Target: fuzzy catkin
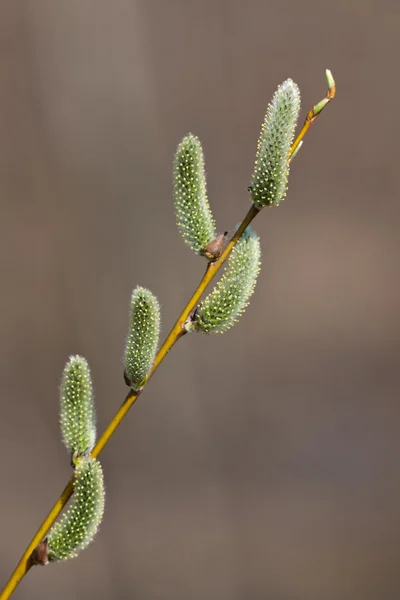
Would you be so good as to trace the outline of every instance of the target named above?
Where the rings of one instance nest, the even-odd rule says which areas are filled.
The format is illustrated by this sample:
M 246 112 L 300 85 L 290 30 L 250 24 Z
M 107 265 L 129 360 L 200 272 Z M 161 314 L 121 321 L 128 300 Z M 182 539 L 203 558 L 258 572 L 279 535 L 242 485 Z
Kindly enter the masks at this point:
M 96 440 L 96 418 L 93 394 L 93 388 L 89 366 L 85 358 L 77 355 L 71 356 L 64 369 L 60 389 L 60 424 L 63 442 L 66 447 L 74 457 L 89 454 L 93 448 Z
M 187 134 L 178 146 L 175 156 L 173 173 L 174 183 L 174 199 L 177 224 L 184 240 L 195 253 L 203 254 L 205 247 L 216 237 L 215 224 L 207 198 L 203 151 L 199 139 L 191 134 Z
M 160 326 L 160 307 L 157 299 L 151 291 L 142 287 L 138 287 L 132 292 L 129 325 L 129 329 L 126 341 L 124 360 L 126 376 L 130 383 L 132 389 L 139 389 L 141 385 L 145 380 L 153 364 L 159 340 Z
M 105 495 L 103 473 L 101 465 L 96 459 L 84 458 L 77 462 L 75 473 L 74 494 L 70 506 L 58 522 L 53 526 L 48 535 L 48 557 L 49 561 L 57 562 L 76 557 L 80 551 L 87 547 L 97 532 L 104 513 Z
M 289 170 L 289 153 L 293 140 L 300 107 L 300 92 L 298 86 L 289 78 L 278 87 L 267 110 L 258 142 L 255 165 L 250 187 L 251 198 L 258 208 L 271 205 L 279 205 L 286 195 Z
M 213 290 L 197 308 L 193 321 L 187 324 L 187 330 L 195 330 L 207 333 L 222 333 L 231 328 L 244 311 L 254 290 L 257 278 L 260 271 L 260 261 L 261 253 L 259 237 L 248 227 L 236 244 L 229 257 L 224 275 Z

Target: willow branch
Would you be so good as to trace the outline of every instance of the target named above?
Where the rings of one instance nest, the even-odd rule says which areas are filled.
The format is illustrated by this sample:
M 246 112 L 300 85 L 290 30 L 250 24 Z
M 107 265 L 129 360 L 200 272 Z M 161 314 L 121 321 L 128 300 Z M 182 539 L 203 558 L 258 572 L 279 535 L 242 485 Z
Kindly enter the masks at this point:
M 213 262 L 209 262 L 204 275 L 157 354 L 144 386 L 138 392 L 130 390 L 124 401 L 96 444 L 91 454 L 93 458 L 97 457 L 102 451 L 124 418 L 172 347 L 185 333 L 184 325 L 191 313 L 195 308 L 202 295 L 220 269 L 245 230 L 257 215 L 259 210 L 253 203 L 241 224 L 232 237 L 219 258 Z M 61 494 L 33 537 L 6 585 L 0 595 L 0 600 L 7 600 L 33 565 L 32 560 L 32 553 L 45 536 L 67 503 L 73 492 L 73 475 Z M 311 109 L 307 115 L 303 126 L 292 146 L 288 158 L 293 158 L 309 128 L 327 104 L 334 98 L 336 89 L 332 76 L 327 70 L 327 78 L 329 89 L 326 97 Z

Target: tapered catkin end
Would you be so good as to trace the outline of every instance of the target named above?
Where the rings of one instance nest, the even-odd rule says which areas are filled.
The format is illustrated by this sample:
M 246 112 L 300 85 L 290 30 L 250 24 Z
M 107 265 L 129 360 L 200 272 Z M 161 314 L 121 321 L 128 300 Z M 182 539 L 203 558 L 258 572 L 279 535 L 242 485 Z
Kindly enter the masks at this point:
M 74 492 L 70 506 L 58 522 L 57 521 L 48 534 L 47 543 L 48 558 L 49 562 L 57 562 L 71 558 L 76 557 L 80 551 L 87 547 L 97 532 L 103 516 L 105 497 L 103 473 L 100 463 L 96 459 L 84 458 L 77 462 L 75 473 Z
M 159 340 L 160 326 L 160 308 L 157 298 L 147 289 L 138 286 L 132 293 L 129 323 L 129 329 L 126 341 L 124 358 L 125 372 L 125 378 L 128 384 L 135 390 L 139 390 L 144 383 L 149 372 L 153 364 Z
M 255 166 L 249 190 L 252 200 L 258 208 L 273 205 L 278 205 L 284 198 L 286 193 L 289 171 L 289 153 L 293 140 L 300 107 L 300 92 L 298 86 L 289 78 L 278 87 L 268 108 L 262 127 L 257 149 Z
M 203 151 L 199 139 L 191 134 L 187 134 L 180 143 L 175 154 L 173 174 L 174 186 L 174 199 L 177 224 L 184 240 L 193 251 L 201 255 L 205 254 L 205 249 L 216 236 L 215 229 L 215 224 L 207 198 Z
M 226 269 L 223 276 L 214 289 L 197 308 L 194 314 L 185 326 L 187 331 L 197 330 L 206 333 L 222 333 L 231 328 L 244 311 L 254 290 L 256 282 L 260 269 L 260 258 L 261 254 L 259 237 L 248 227 L 233 249 L 228 259 Z
M 80 456 L 88 455 L 94 447 L 96 436 L 96 420 L 92 382 L 89 367 L 85 358 L 78 356 L 71 356 L 64 369 L 60 389 L 60 423 L 63 442 L 72 455 L 73 460 Z

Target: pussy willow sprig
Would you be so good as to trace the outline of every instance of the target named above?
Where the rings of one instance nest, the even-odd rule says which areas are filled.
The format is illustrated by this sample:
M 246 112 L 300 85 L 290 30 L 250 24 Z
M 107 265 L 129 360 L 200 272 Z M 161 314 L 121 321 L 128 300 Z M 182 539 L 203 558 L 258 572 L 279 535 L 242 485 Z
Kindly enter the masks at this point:
M 61 413 L 62 439 L 73 456 L 73 474 L 62 493 L 34 536 L 0 595 L 0 600 L 9 598 L 20 581 L 34 564 L 46 564 L 74 556 L 90 542 L 98 528 L 104 510 L 104 490 L 101 466 L 96 459 L 170 350 L 180 338 L 189 331 L 197 330 L 205 333 L 222 332 L 229 328 L 244 310 L 254 289 L 260 263 L 260 248 L 258 236 L 247 228 L 263 207 L 279 204 L 286 192 L 290 162 L 298 151 L 308 130 L 324 108 L 335 96 L 335 83 L 330 71 L 326 71 L 328 90 L 326 97 L 314 106 L 307 115 L 303 127 L 293 143 L 294 130 L 300 104 L 300 95 L 296 85 L 290 79 L 279 86 L 268 109 L 259 140 L 254 171 L 249 190 L 252 203 L 244 219 L 224 248 L 225 234 L 216 237 L 214 222 L 207 199 L 202 148 L 198 139 L 190 134 L 184 138 L 178 148 L 174 163 L 174 185 L 175 207 L 178 225 L 185 241 L 195 252 L 206 257 L 208 261 L 204 275 L 158 352 L 154 355 L 158 343 L 159 315 L 158 302 L 149 290 L 138 288 L 133 293 L 125 356 L 125 379 L 130 389 L 123 403 L 93 448 L 95 432 L 93 399 L 87 363 L 80 356 L 75 366 L 72 358 L 66 369 L 61 387 Z M 214 290 L 201 302 L 201 297 L 229 256 L 227 270 Z M 53 524 L 74 492 L 71 506 L 58 523 Z M 76 405 L 76 393 L 80 399 Z

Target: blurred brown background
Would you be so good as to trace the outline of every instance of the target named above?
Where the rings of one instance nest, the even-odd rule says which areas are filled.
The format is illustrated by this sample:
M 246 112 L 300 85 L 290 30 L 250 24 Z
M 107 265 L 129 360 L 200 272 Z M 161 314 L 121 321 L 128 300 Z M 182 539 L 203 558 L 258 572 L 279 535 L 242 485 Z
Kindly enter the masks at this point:
M 303 114 L 326 93 L 324 70 L 328 66 L 337 78 L 338 96 L 311 131 L 292 169 L 289 196 L 279 209 L 265 210 L 254 223 L 263 244 L 263 269 L 251 306 L 235 328 L 222 337 L 188 336 L 171 353 L 102 456 L 108 492 L 105 519 L 96 542 L 76 561 L 30 572 L 14 595 L 22 600 L 79 598 L 154 600 L 397 600 L 400 596 L 400 452 L 398 269 L 400 209 L 398 176 L 400 3 L 394 1 L 352 0 L 332 2 L 203 1 L 5 0 L 0 5 L 0 190 L 1 194 L 0 451 L 2 457 L 0 586 L 5 582 L 31 537 L 66 482 L 71 470 L 58 430 L 58 385 L 64 364 L 71 353 L 82 353 L 90 362 L 97 392 L 98 428 L 101 433 L 126 394 L 121 364 L 130 292 L 138 284 L 151 288 L 161 300 L 165 336 L 203 273 L 204 263 L 185 247 L 176 230 L 172 205 L 171 168 L 175 145 L 188 130 L 199 135 L 205 150 L 210 198 L 220 232 L 241 220 L 249 206 L 247 191 L 260 127 L 268 100 L 280 82 L 291 76 L 302 88 Z

